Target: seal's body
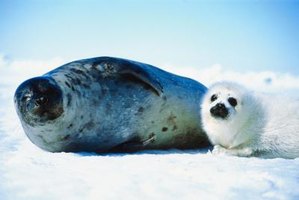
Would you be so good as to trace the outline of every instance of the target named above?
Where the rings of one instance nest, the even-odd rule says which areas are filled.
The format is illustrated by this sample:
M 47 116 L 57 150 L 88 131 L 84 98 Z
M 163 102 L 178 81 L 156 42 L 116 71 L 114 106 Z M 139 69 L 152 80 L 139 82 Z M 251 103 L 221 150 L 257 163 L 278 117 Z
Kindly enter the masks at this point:
M 199 107 L 198 103 L 206 91 L 206 87 L 196 81 L 169 73 L 149 65 L 124 59 L 108 57 L 100 57 L 71 62 L 56 69 L 42 76 L 27 80 L 19 86 L 15 94 L 15 101 L 16 109 L 25 132 L 31 141 L 42 149 L 53 152 L 73 152 L 84 151 L 101 152 L 124 151 L 134 151 L 146 149 L 160 149 L 177 148 L 184 149 L 204 147 L 208 145 L 207 139 L 198 121 L 200 121 Z
M 267 158 L 273 158 L 277 157 L 288 158 L 294 158 L 299 157 L 299 100 L 280 95 L 268 94 L 253 92 L 238 84 L 231 82 L 219 82 L 210 87 L 203 100 L 201 110 L 203 126 L 211 142 L 214 146 L 213 153 L 217 154 L 220 153 L 239 156 L 257 156 Z

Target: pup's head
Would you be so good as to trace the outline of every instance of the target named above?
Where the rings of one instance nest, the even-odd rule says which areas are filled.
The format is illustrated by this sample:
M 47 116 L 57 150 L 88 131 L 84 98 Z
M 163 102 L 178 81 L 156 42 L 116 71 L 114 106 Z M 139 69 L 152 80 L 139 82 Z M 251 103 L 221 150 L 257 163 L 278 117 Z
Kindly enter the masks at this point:
M 230 82 L 218 82 L 210 87 L 208 91 L 205 96 L 201 105 L 201 113 L 204 125 L 211 124 L 211 122 L 213 126 L 224 123 L 227 125 L 230 124 L 242 124 L 250 112 L 250 108 L 252 103 L 251 97 L 247 89 L 238 84 Z

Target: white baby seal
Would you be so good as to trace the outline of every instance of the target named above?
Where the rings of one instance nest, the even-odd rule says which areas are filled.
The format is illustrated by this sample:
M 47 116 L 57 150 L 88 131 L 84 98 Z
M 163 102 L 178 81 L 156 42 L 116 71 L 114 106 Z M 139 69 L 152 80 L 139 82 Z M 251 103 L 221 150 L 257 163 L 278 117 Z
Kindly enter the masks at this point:
M 299 99 L 292 99 L 282 95 L 261 94 L 249 90 L 238 84 L 230 82 L 218 82 L 211 86 L 205 95 L 201 104 L 202 125 L 214 147 L 212 153 L 216 153 L 240 156 L 257 156 L 267 158 L 274 158 L 278 157 L 285 158 L 294 158 L 299 157 Z

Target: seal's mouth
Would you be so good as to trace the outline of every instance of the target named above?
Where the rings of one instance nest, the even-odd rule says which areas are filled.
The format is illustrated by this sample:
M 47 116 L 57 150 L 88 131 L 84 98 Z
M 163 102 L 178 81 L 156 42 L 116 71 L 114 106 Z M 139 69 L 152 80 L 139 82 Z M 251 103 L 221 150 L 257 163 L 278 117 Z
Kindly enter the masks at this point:
M 17 111 L 19 115 L 27 124 L 35 126 L 36 122 L 41 123 L 45 123 L 53 120 L 58 118 L 63 112 L 63 98 L 62 91 L 56 82 L 52 78 L 48 77 L 39 77 L 30 79 L 22 83 L 17 89 L 15 93 L 15 103 Z
M 229 112 L 225 105 L 222 103 L 218 103 L 210 109 L 210 111 L 211 115 L 215 118 L 225 119 L 229 116 Z

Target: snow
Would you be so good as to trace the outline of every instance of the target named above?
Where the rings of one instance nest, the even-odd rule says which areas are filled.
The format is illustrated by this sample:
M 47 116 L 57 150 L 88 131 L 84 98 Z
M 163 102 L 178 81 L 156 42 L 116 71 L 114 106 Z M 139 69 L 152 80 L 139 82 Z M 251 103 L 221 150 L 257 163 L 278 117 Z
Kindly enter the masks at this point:
M 0 58 L 0 171 L 0 199 L 8 200 L 23 199 L 118 199 L 239 199 L 299 199 L 299 158 L 291 160 L 278 158 L 274 159 L 246 158 L 213 155 L 206 149 L 191 151 L 170 150 L 166 151 L 147 151 L 131 154 L 111 154 L 99 155 L 88 153 L 51 153 L 43 151 L 32 144 L 25 136 L 15 112 L 13 102 L 13 95 L 16 88 L 23 80 L 43 73 L 64 63 L 63 59 L 56 59 L 45 61 L 10 61 Z M 231 72 L 218 65 L 203 69 L 171 67 L 164 64 L 163 69 L 194 78 L 208 85 L 215 81 L 224 79 L 233 80 L 245 84 L 250 88 L 273 92 L 283 91 L 294 95 L 299 88 L 299 78 L 293 75 L 270 72 Z

